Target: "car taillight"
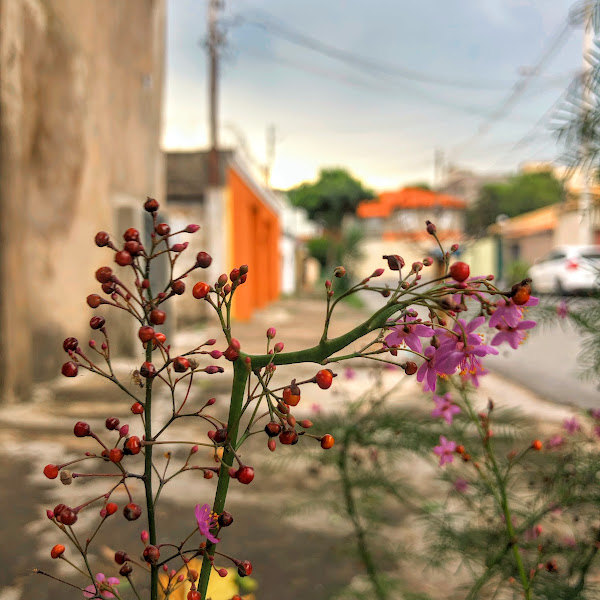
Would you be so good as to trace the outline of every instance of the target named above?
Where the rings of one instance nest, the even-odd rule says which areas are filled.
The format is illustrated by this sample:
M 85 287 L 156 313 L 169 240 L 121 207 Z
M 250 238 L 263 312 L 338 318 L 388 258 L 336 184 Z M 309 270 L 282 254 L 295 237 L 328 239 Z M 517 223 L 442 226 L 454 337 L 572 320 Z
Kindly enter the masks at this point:
M 572 259 L 570 259 L 569 261 L 568 259 L 566 266 L 567 270 L 576 270 L 579 266 L 578 262 L 576 260 Z

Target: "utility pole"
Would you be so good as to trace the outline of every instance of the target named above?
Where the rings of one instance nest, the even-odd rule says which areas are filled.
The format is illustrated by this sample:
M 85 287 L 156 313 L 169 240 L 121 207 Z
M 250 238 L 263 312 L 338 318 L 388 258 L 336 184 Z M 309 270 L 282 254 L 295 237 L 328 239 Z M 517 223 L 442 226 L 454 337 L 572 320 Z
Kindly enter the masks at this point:
M 276 142 L 276 129 L 274 124 L 270 124 L 266 130 L 266 158 L 264 170 L 265 184 L 266 188 L 270 187 L 270 177 L 275 158 Z
M 218 30 L 217 21 L 218 12 L 223 6 L 222 0 L 209 0 L 208 11 L 208 39 L 207 39 L 209 63 L 209 158 L 208 181 L 210 187 L 217 187 L 219 184 L 219 153 L 218 130 L 218 88 L 219 66 L 219 48 L 223 41 L 222 33 Z

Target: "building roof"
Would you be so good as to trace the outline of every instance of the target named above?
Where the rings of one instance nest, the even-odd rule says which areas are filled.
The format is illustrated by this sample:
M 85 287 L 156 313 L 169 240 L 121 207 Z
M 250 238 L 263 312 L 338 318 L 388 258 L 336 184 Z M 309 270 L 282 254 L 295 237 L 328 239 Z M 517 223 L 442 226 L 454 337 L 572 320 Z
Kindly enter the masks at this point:
M 544 232 L 553 230 L 557 227 L 559 204 L 554 204 L 508 219 L 490 226 L 487 231 L 492 234 L 498 234 L 506 238 L 519 238 Z
M 444 194 L 440 194 L 433 191 L 409 187 L 397 191 L 381 193 L 377 199 L 373 201 L 362 201 L 357 208 L 357 216 L 360 218 L 384 218 L 389 217 L 394 210 L 405 209 L 415 209 L 436 207 L 440 207 L 454 209 L 463 209 L 467 206 L 465 201 L 456 197 Z

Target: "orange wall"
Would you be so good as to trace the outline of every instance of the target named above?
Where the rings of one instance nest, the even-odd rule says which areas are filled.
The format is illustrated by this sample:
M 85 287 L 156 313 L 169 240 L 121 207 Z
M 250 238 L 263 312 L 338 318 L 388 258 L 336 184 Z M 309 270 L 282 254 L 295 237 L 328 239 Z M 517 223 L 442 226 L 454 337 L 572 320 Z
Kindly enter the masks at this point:
M 280 226 L 278 217 L 231 166 L 227 174 L 231 208 L 229 212 L 231 239 L 230 268 L 237 267 L 243 264 L 248 264 L 249 270 L 247 281 L 235 291 L 233 310 L 234 317 L 241 320 L 250 319 L 254 311 L 277 299 L 280 291 L 279 271 L 280 267 L 279 242 L 280 234 Z

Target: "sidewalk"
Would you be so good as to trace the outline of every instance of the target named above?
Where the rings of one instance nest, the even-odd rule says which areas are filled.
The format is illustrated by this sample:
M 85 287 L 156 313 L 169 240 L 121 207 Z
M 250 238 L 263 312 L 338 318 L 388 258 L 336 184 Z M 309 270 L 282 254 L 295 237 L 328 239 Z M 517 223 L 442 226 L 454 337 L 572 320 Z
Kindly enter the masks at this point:
M 63 587 L 38 576 L 27 576 L 28 570 L 35 566 L 53 571 L 61 565 L 48 559 L 49 548 L 62 541 L 57 530 L 45 519 L 45 510 L 68 498 L 73 503 L 78 492 L 84 499 L 106 490 L 102 482 L 77 480 L 68 489 L 43 477 L 42 468 L 49 463 L 65 461 L 89 449 L 89 438 L 75 438 L 72 433 L 73 423 L 83 418 L 100 432 L 105 418 L 113 415 L 132 425 L 132 433 L 138 426 L 129 411 L 131 400 L 109 382 L 86 373 L 72 380 L 61 377 L 37 390 L 33 403 L 0 407 L 0 485 L 4 491 L 0 498 L 3 543 L 0 547 L 0 600 L 38 599 L 57 600 L 70 597 Z M 338 522 L 315 510 L 311 517 L 290 517 L 280 521 L 280 509 L 303 488 L 307 464 L 300 460 L 290 461 L 289 447 L 280 447 L 274 455 L 268 452 L 263 436 L 252 436 L 243 456 L 258 470 L 252 486 L 231 485 L 227 504 L 237 523 L 223 541 L 223 550 L 252 561 L 259 586 L 257 600 L 277 600 L 285 589 L 287 600 L 326 600 L 362 570 L 356 561 L 335 552 L 336 541 L 342 533 Z M 277 327 L 277 341 L 285 342 L 285 351 L 301 349 L 316 344 L 322 331 L 324 304 L 316 300 L 284 299 L 258 313 L 251 322 L 234 324 L 234 334 L 246 352 L 264 352 L 267 327 Z M 304 386 L 300 405 L 294 412 L 297 417 L 318 420 L 318 412 L 342 409 L 349 396 L 356 397 L 373 385 L 371 371 L 362 360 L 353 360 L 347 365 L 336 363 L 332 369 L 339 374 L 330 390 L 324 391 L 315 386 Z M 492 372 L 483 381 L 478 398 L 483 407 L 490 396 L 498 406 L 515 407 L 539 422 L 543 432 L 553 433 L 574 411 L 567 407 L 555 405 Z M 193 504 L 211 502 L 215 481 L 184 475 L 165 488 L 158 515 L 167 519 L 176 540 L 193 521 Z M 99 536 L 101 552 L 95 558 L 106 574 L 114 572 L 114 565 L 106 558 L 112 549 L 132 546 L 125 540 L 136 540 L 144 525 L 140 522 L 129 523 L 121 519 L 109 537 Z M 200 398 L 217 397 L 216 416 L 225 417 L 229 382 L 227 375 L 204 376 L 197 392 Z M 174 339 L 176 347 L 188 350 L 212 337 L 222 340 L 215 322 L 181 334 Z M 330 330 L 330 338 L 345 332 L 364 319 L 365 312 L 343 305 L 334 317 Z M 281 383 L 312 377 L 320 366 L 311 364 L 279 368 L 276 375 Z M 391 401 L 401 403 L 424 403 L 414 376 L 404 384 Z M 125 382 L 144 359 L 137 361 L 121 360 L 116 363 L 118 374 Z M 405 376 L 401 370 L 384 370 L 382 377 L 386 388 Z M 197 427 L 185 424 L 177 432 L 187 439 L 199 438 Z M 352 379 L 345 376 L 347 366 L 355 371 Z M 164 403 L 163 415 L 169 413 L 170 399 Z M 131 487 L 135 497 L 141 493 L 140 485 Z M 231 368 L 222 358 L 214 363 Z M 121 505 L 125 499 L 122 495 L 114 500 Z M 213 460 L 207 451 L 203 461 Z M 89 517 L 95 519 L 96 511 L 91 509 Z M 222 341 L 215 346 L 224 350 Z M 270 508 L 265 510 L 266 497 Z

